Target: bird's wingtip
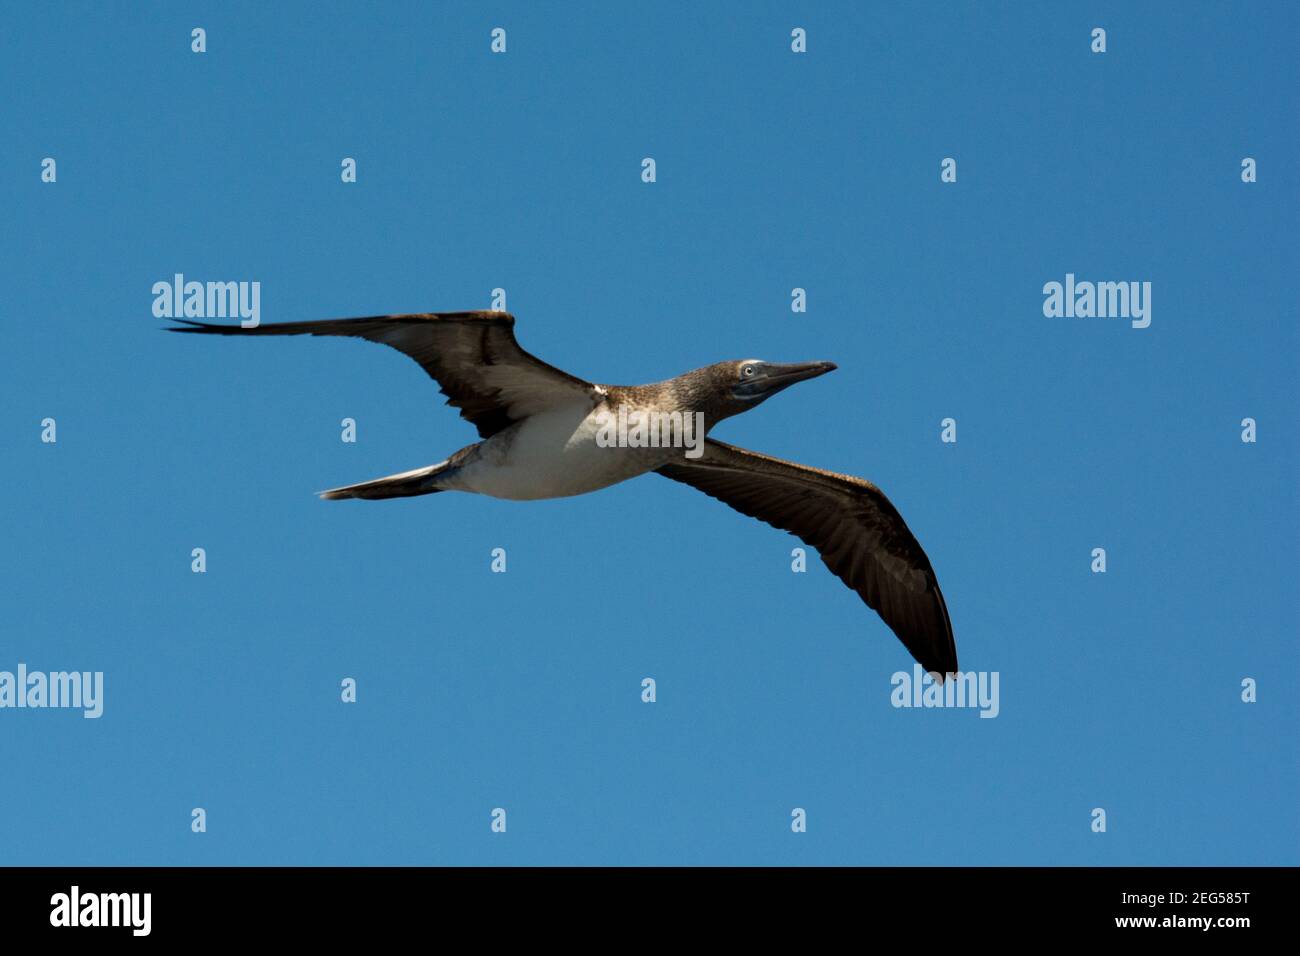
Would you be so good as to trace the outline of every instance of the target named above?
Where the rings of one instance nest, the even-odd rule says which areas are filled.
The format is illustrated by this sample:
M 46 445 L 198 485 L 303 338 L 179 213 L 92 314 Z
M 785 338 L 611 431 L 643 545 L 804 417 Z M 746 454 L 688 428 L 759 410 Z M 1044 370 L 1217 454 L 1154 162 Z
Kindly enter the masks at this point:
M 940 684 L 944 683 L 947 679 L 960 677 L 962 672 L 959 668 L 956 659 L 952 659 L 941 666 L 932 668 L 927 671 L 935 682 Z

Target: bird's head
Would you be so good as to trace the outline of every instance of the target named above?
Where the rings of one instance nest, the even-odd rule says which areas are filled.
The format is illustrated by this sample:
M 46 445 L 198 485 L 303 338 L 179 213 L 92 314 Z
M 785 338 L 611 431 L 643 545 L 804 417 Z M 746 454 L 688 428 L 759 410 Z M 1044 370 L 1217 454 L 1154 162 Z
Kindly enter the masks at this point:
M 739 414 L 757 406 L 773 395 L 794 384 L 835 370 L 837 366 L 832 362 L 772 363 L 756 358 L 716 363 L 683 377 L 687 382 L 680 398 L 682 406 L 705 412 L 706 423 L 710 427 L 719 420 Z

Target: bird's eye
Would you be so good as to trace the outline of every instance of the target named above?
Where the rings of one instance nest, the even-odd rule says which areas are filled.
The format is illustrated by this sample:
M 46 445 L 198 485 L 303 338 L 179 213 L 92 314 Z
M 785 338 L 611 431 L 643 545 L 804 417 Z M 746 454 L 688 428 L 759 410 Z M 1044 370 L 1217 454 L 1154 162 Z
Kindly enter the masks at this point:
M 745 377 L 752 377 L 755 372 L 754 366 L 750 365 L 745 365 L 742 369 L 742 375 Z

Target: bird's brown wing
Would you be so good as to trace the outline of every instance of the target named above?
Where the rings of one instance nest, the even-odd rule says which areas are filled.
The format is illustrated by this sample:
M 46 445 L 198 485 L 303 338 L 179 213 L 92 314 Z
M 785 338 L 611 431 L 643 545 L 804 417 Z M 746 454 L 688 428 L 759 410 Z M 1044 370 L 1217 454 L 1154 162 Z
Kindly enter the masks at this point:
M 390 346 L 414 359 L 448 396 L 448 404 L 460 409 L 461 417 L 475 425 L 481 438 L 487 438 L 523 418 L 555 406 L 586 401 L 593 407 L 603 398 L 596 386 L 553 367 L 520 348 L 513 334 L 514 316 L 504 312 L 479 312 L 426 313 L 268 324 L 248 328 L 176 319 L 185 325 L 169 331 L 231 335 L 311 335 L 355 337 Z
M 925 669 L 943 675 L 957 671 L 957 655 L 949 615 L 929 559 L 893 505 L 875 485 L 861 479 L 800 465 L 708 439 L 702 456 L 694 460 L 682 457 L 658 469 L 659 474 L 689 485 L 743 513 L 795 535 L 818 551 L 825 565 L 874 609 Z

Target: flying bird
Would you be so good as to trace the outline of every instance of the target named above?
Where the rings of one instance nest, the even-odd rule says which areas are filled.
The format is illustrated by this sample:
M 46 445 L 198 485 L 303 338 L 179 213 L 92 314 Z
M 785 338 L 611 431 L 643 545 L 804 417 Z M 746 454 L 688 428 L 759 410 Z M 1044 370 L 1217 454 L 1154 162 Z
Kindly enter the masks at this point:
M 514 337 L 515 317 L 502 311 L 409 314 L 244 326 L 218 325 L 182 319 L 168 331 L 241 336 L 311 335 L 354 337 L 390 346 L 415 360 L 483 439 L 427 467 L 320 492 L 322 499 L 379 499 L 415 496 L 455 490 L 514 500 L 534 500 L 583 494 L 650 472 L 687 484 L 743 513 L 794 535 L 817 550 L 826 566 L 878 614 L 925 670 L 942 676 L 957 671 L 957 656 L 949 615 L 929 559 L 897 511 L 880 489 L 868 481 L 775 458 L 698 435 L 695 449 L 611 444 L 600 436 L 618 416 L 681 415 L 682 428 L 701 413 L 705 433 L 723 419 L 748 411 L 788 386 L 835 370 L 833 362 L 781 364 L 749 359 L 716 363 L 661 382 L 636 386 L 599 385 L 568 374 L 523 351 Z

